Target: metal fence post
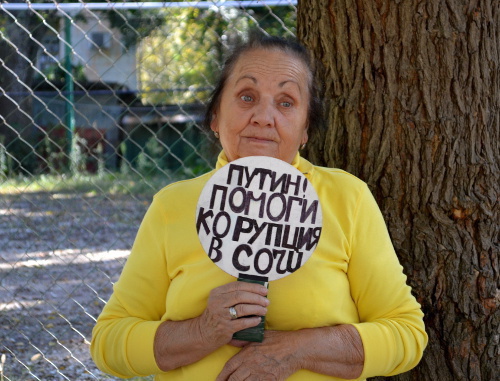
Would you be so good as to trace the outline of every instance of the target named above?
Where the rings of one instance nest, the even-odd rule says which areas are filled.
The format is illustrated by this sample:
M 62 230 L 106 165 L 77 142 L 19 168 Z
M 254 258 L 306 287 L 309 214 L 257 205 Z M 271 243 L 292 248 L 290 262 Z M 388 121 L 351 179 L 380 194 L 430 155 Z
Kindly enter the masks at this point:
M 65 91 L 66 95 L 65 108 L 66 113 L 65 116 L 65 122 L 67 130 L 67 136 L 68 142 L 67 146 L 68 150 L 69 166 L 71 172 L 75 169 L 74 156 L 74 145 L 75 141 L 74 137 L 75 131 L 75 121 L 74 98 L 74 84 L 72 72 L 72 40 L 71 27 L 72 21 L 68 13 L 68 17 L 65 17 L 65 38 L 66 42 L 65 47 L 65 59 L 64 63 L 65 71 Z

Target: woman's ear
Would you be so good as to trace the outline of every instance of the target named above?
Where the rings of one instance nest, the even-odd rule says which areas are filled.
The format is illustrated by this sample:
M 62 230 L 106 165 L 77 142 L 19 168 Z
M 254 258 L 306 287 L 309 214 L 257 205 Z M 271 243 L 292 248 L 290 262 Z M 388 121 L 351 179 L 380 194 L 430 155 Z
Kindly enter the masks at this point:
M 211 121 L 210 123 L 210 127 L 213 132 L 218 132 L 218 122 L 216 113 L 214 112 L 212 115 Z
M 308 126 L 304 129 L 301 141 L 301 145 L 303 145 L 307 143 L 308 139 Z

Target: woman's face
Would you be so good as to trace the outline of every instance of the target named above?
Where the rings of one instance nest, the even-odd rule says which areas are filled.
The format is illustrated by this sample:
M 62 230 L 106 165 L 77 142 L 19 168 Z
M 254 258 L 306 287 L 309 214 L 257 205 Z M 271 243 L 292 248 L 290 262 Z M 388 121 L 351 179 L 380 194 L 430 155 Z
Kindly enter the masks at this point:
M 211 125 L 212 130 L 219 133 L 222 146 L 229 161 L 243 157 L 259 155 L 273 157 L 291 163 L 301 144 L 307 143 L 307 121 L 309 100 L 308 69 L 300 59 L 278 50 L 257 49 L 245 53 L 240 56 L 227 80 L 221 96 L 220 105 L 214 116 Z

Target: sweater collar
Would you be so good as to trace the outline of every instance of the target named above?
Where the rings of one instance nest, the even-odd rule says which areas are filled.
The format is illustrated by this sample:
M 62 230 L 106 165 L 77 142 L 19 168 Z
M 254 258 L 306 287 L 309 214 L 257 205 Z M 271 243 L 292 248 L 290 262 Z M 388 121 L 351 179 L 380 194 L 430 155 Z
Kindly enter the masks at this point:
M 291 164 L 291 165 L 298 169 L 302 173 L 305 175 L 312 175 L 314 167 L 310 162 L 300 156 L 298 151 Z M 217 170 L 224 166 L 224 165 L 228 164 L 228 160 L 224 151 L 221 151 L 218 157 L 216 165 Z

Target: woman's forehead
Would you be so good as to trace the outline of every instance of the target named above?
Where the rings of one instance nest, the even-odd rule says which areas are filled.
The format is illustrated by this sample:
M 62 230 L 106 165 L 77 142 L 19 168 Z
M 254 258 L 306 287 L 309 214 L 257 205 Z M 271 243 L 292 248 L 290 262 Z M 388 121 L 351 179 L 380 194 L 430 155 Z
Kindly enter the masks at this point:
M 242 79 L 247 78 L 254 81 L 258 81 L 259 77 L 263 76 L 269 78 L 281 77 L 281 81 L 287 77 L 300 83 L 308 81 L 309 73 L 309 69 L 303 61 L 295 55 L 278 49 L 255 49 L 242 53 L 236 62 L 230 77 L 235 83 Z

